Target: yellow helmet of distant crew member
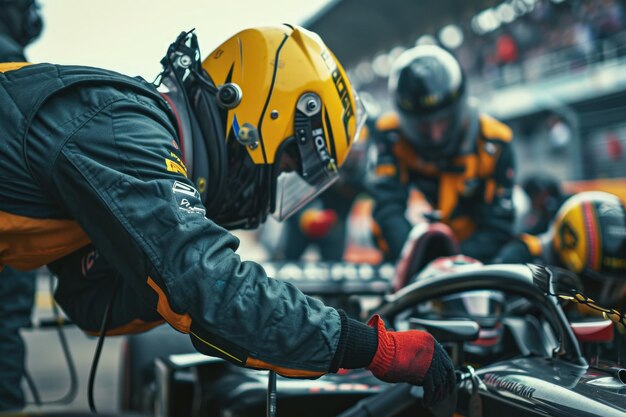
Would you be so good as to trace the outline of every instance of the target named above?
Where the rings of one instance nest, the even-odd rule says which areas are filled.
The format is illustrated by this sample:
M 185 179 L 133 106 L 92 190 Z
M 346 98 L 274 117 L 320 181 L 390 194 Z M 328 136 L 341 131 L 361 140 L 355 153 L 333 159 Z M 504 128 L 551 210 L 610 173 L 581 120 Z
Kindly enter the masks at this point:
M 206 198 L 219 200 L 207 214 L 218 223 L 227 227 L 254 227 L 265 219 L 268 212 L 272 212 L 279 220 L 283 220 L 312 199 L 338 179 L 338 167 L 343 163 L 365 120 L 365 112 L 341 65 L 317 34 L 296 26 L 282 25 L 247 29 L 226 40 L 203 60 L 202 67 L 216 88 L 215 96 L 222 124 L 216 139 L 225 143 L 223 154 L 225 161 L 223 184 L 223 192 Z M 196 116 L 202 124 L 202 116 L 196 111 Z M 208 145 L 210 153 L 215 146 Z
M 593 191 L 579 193 L 567 200 L 557 214 L 554 224 L 554 230 L 553 249 L 560 262 L 571 271 L 597 279 L 621 277 L 626 280 L 626 213 L 623 202 L 617 196 L 605 192 Z

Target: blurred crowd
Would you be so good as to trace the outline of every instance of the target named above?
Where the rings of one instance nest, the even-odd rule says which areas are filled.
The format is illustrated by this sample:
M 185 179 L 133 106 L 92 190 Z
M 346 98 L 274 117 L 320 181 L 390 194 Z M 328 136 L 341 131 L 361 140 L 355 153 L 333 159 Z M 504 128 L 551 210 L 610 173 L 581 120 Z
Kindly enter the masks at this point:
M 539 0 L 532 11 L 493 31 L 480 35 L 471 30 L 466 30 L 465 42 L 455 51 L 463 66 L 471 77 L 486 80 L 514 78 L 520 81 L 526 81 L 541 77 L 552 71 L 569 70 L 583 67 L 589 64 L 624 55 L 626 40 L 624 13 L 625 0 L 580 0 L 564 1 L 557 3 L 551 0 Z

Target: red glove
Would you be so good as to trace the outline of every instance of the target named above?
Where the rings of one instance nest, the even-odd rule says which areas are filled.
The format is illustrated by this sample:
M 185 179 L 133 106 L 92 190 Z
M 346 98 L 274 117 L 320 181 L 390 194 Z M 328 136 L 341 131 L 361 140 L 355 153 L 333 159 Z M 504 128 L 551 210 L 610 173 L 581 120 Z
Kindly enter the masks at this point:
M 387 331 L 383 321 L 380 316 L 376 315 L 369 320 L 368 325 L 377 329 L 378 333 L 378 348 L 368 368 L 377 378 L 387 382 L 406 382 L 416 385 L 424 385 L 424 405 L 429 406 L 439 401 L 456 389 L 456 379 L 452 362 L 446 352 L 429 333 L 417 330 L 398 332 Z
M 325 237 L 336 223 L 338 219 L 335 211 L 328 209 L 324 210 L 312 209 L 308 209 L 300 216 L 300 228 L 307 237 L 317 239 Z

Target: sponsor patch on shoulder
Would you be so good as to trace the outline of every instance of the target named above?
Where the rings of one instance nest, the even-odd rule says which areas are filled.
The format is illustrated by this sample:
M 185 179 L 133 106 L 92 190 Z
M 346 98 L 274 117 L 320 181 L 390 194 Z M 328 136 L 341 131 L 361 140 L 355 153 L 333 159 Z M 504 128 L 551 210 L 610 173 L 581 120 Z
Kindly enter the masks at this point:
M 183 162 L 175 153 L 171 152 L 170 154 L 173 159 L 164 158 L 165 162 L 167 171 L 172 172 L 179 173 L 187 177 L 187 170 Z
M 202 204 L 199 192 L 193 187 L 187 184 L 175 180 L 172 189 L 172 190 L 178 204 L 178 209 L 188 213 L 205 215 L 206 211 Z

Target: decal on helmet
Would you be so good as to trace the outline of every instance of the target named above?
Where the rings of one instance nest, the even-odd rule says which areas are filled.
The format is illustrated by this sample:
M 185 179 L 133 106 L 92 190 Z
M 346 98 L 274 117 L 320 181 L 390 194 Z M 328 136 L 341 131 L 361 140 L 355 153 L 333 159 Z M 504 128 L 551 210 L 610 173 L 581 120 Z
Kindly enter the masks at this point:
M 332 58 L 328 50 L 322 50 L 321 56 L 326 64 L 331 73 L 337 92 L 341 100 L 342 106 L 344 110 L 343 119 L 344 128 L 346 135 L 348 145 L 350 144 L 349 125 L 349 119 L 354 116 L 354 111 L 350 97 L 350 92 L 348 89 L 347 84 L 341 72 Z
M 236 137 L 238 137 L 240 129 L 240 126 L 236 115 L 235 113 L 233 117 L 232 128 Z
M 319 128 L 312 131 L 313 136 L 316 149 L 320 159 L 328 171 L 337 172 L 337 166 L 333 158 L 329 154 L 326 145 L 324 137 L 324 132 L 322 128 Z
M 573 249 L 577 247 L 578 241 L 578 236 L 576 232 L 569 222 L 563 222 L 563 223 L 559 231 L 562 244 L 563 248 L 569 249 Z
M 335 86 L 340 97 L 342 105 L 344 110 L 343 119 L 344 128 L 346 135 L 346 139 L 348 144 L 350 143 L 349 126 L 349 122 L 350 118 L 354 116 L 354 110 L 350 98 L 350 92 L 349 92 L 345 81 L 339 69 L 335 69 L 332 74 L 333 79 L 335 83 Z

